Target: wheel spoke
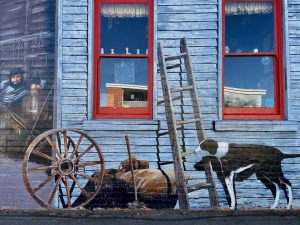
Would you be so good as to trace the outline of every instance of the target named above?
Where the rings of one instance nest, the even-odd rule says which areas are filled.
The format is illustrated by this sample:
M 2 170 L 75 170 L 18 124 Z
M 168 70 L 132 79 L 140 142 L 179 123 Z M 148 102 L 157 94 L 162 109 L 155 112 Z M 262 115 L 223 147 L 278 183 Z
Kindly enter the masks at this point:
M 88 148 L 81 153 L 74 161 L 75 163 L 79 161 L 79 159 L 94 147 L 94 144 L 91 144 Z
M 74 176 L 75 175 L 70 174 L 72 175 L 70 175 L 71 177 L 75 182 L 82 192 L 82 193 L 85 197 L 90 198 L 90 197 L 89 193 L 85 190 L 84 189 L 79 182 Z
M 57 138 L 58 146 L 60 153 L 61 151 L 61 143 L 60 132 L 57 132 L 56 134 Z
M 64 141 L 65 155 L 66 159 L 68 156 L 68 152 L 69 150 L 68 145 L 68 141 L 67 132 L 65 129 L 63 132 Z
M 82 163 L 75 165 L 78 167 L 83 167 L 90 166 L 99 165 L 103 164 L 103 161 L 89 161 L 91 162 Z
M 67 176 L 65 176 L 65 181 L 67 196 L 68 208 L 72 207 L 71 206 L 71 199 L 70 190 L 69 181 L 69 177 Z
M 47 135 L 46 137 L 45 137 L 48 142 L 59 157 L 61 160 L 62 158 L 61 153 L 60 152 L 52 141 Z
M 50 206 L 53 202 L 55 195 L 56 192 L 62 179 L 62 175 L 61 177 L 60 175 L 55 184 L 55 186 L 52 191 L 50 197 L 48 201 L 48 203 Z
M 33 150 L 32 153 L 36 155 L 49 160 L 49 161 L 58 162 L 58 160 L 50 156 L 39 151 Z
M 79 146 L 81 143 L 84 137 L 85 136 L 81 134 L 75 147 L 75 148 L 72 153 L 70 157 L 71 161 L 73 159 L 76 154 L 78 150 Z
M 36 167 L 28 168 L 28 172 L 32 172 L 37 171 L 46 170 L 57 169 L 58 166 L 57 165 L 53 165 L 51 166 L 46 166 Z
M 81 176 L 90 180 L 95 183 L 96 183 L 96 179 L 90 176 L 85 174 L 77 173 L 77 175 Z
M 45 181 L 40 184 L 39 185 L 38 187 L 33 189 L 33 193 L 35 193 L 42 188 L 48 183 L 49 183 L 54 176 L 57 175 L 57 172 L 53 173 L 50 177 L 49 175 L 48 177 Z
M 63 208 L 67 208 L 67 206 L 65 202 L 63 194 L 62 185 L 59 185 L 58 192 L 59 190 L 59 194 L 58 195 L 61 203 L 63 207 Z M 62 181 L 65 185 L 64 179 L 62 177 Z

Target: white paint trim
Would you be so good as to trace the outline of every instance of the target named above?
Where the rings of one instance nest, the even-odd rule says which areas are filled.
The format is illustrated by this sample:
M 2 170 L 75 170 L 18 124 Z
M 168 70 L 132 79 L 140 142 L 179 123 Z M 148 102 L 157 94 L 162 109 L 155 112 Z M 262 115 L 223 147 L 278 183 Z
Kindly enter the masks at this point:
M 231 172 L 229 177 L 225 177 L 225 182 L 230 196 L 231 202 L 230 208 L 233 209 L 235 209 L 236 203 L 236 193 L 234 191 L 234 182 L 235 182 L 234 178 L 235 174 L 237 174 L 246 170 L 252 167 L 255 164 L 251 164 L 249 165 L 244 167 L 240 167 L 240 168 L 236 170 Z M 278 197 L 279 199 L 279 196 Z
M 252 167 L 253 165 L 254 167 L 254 164 L 250 164 L 250 165 L 243 167 L 241 167 L 234 171 L 235 175 L 236 174 L 240 173 Z
M 218 84 L 218 88 L 217 92 L 218 98 L 217 105 L 218 103 L 218 116 L 219 120 L 222 120 L 222 97 L 222 68 L 223 64 L 222 59 L 222 46 L 223 42 L 222 37 L 222 26 L 223 28 L 222 21 L 222 0 L 219 0 L 218 3 L 218 70 L 217 74 Z
M 88 60 L 87 83 L 88 87 L 87 94 L 87 119 L 89 120 L 93 119 L 93 80 L 94 68 L 93 70 L 94 61 L 93 56 L 94 58 L 94 52 L 93 48 L 94 38 L 94 0 L 88 0 Z
M 278 207 L 279 202 L 279 198 L 280 194 L 279 185 L 277 183 L 270 181 L 275 185 L 276 189 L 276 195 L 274 203 L 271 207 L 271 209 L 274 209 Z
M 286 207 L 288 209 L 290 209 L 292 205 L 293 201 L 292 189 L 291 186 L 286 183 L 282 182 L 287 186 L 288 190 L 288 196 L 289 200 L 288 198 L 288 203 Z
M 61 88 L 62 78 L 62 61 L 63 57 L 62 46 L 62 37 L 63 33 L 62 28 L 62 10 L 63 4 L 61 0 L 56 0 L 56 20 L 55 41 L 55 73 L 54 77 L 55 81 L 55 85 L 53 103 L 53 114 L 54 119 L 53 120 L 53 124 L 54 128 L 61 128 L 62 126 L 62 99 L 61 92 L 62 86 Z M 58 199 L 58 191 L 55 195 L 54 199 L 53 204 L 56 207 L 60 207 Z
M 63 19 L 62 10 L 62 1 L 56 0 L 56 31 L 55 50 L 55 68 L 55 74 L 56 72 L 55 81 L 54 98 L 53 103 L 54 119 L 53 124 L 55 128 L 61 128 L 62 126 L 62 113 L 61 115 L 62 109 L 61 89 L 62 77 L 62 58 L 63 60 L 62 51 L 62 17 Z
M 290 76 L 291 78 L 290 69 L 290 55 L 289 36 L 289 28 L 288 21 L 289 23 L 288 14 L 288 5 L 287 0 L 283 0 L 282 7 L 283 19 L 282 17 L 283 35 L 283 56 L 285 72 L 284 76 L 286 76 L 286 82 L 285 87 L 286 85 L 286 90 L 284 90 L 285 94 L 284 104 L 286 120 L 287 119 L 291 118 L 289 107 L 290 91 Z
M 231 202 L 230 208 L 233 209 L 235 209 L 236 201 L 236 197 L 234 191 L 233 185 L 234 179 L 233 181 L 234 175 L 234 171 L 232 172 L 231 173 L 229 177 L 225 177 L 225 182 L 230 196 Z

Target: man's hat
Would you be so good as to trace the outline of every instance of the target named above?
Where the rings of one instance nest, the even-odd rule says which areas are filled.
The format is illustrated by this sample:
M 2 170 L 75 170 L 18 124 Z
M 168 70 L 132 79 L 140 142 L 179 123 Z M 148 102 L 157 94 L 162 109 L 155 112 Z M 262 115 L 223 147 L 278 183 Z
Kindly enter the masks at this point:
M 11 70 L 9 75 L 10 77 L 14 75 L 19 74 L 23 75 L 25 72 L 22 68 L 15 68 L 17 69 L 13 69 Z

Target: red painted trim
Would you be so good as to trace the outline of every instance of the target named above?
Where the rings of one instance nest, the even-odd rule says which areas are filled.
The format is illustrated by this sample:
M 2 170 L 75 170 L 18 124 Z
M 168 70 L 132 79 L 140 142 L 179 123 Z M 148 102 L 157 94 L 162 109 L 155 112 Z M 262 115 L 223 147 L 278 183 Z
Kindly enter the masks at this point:
M 153 0 L 94 0 L 94 66 L 94 93 L 93 114 L 94 118 L 144 118 L 151 119 L 153 116 L 153 57 L 154 35 L 154 26 L 153 22 L 154 18 L 154 9 Z M 147 3 L 149 4 L 148 29 L 148 54 L 100 54 L 100 29 L 101 25 L 100 16 L 101 9 L 100 8 L 101 3 L 116 3 L 114 4 L 125 3 L 139 4 Z M 101 77 L 100 72 L 100 67 L 99 63 L 101 58 L 148 58 L 148 107 L 134 108 L 122 108 L 100 107 L 100 81 Z
M 225 0 L 228 2 L 272 2 L 275 0 Z
M 108 58 L 148 58 L 148 55 L 144 54 L 99 54 L 99 57 Z
M 282 8 L 281 4 L 281 0 L 243 0 L 243 2 L 273 2 L 274 6 L 274 22 L 275 52 L 261 52 L 255 53 L 251 52 L 235 53 L 225 53 L 225 6 L 226 2 L 242 2 L 239 0 L 223 0 L 222 11 L 222 19 L 223 23 L 222 30 L 222 35 L 223 39 L 222 46 L 222 58 L 223 62 L 222 69 L 222 101 L 223 119 L 284 119 L 284 89 L 283 66 L 282 53 L 283 55 L 282 36 L 282 23 L 281 12 Z M 225 107 L 224 104 L 224 57 L 245 57 L 247 56 L 269 56 L 273 57 L 274 61 L 274 108 L 243 108 Z

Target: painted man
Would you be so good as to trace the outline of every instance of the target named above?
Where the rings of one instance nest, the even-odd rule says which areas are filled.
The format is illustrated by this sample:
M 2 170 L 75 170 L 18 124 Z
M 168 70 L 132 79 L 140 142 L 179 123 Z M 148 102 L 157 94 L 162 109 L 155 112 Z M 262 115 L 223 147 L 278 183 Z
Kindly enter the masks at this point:
M 28 94 L 29 90 L 25 87 L 23 74 L 24 76 L 24 72 L 22 69 L 18 68 L 12 70 L 9 75 L 9 79 L 1 82 L 0 85 L 0 112 L 6 111 L 7 109 L 12 108 L 16 109 L 21 107 L 22 105 L 22 98 Z

